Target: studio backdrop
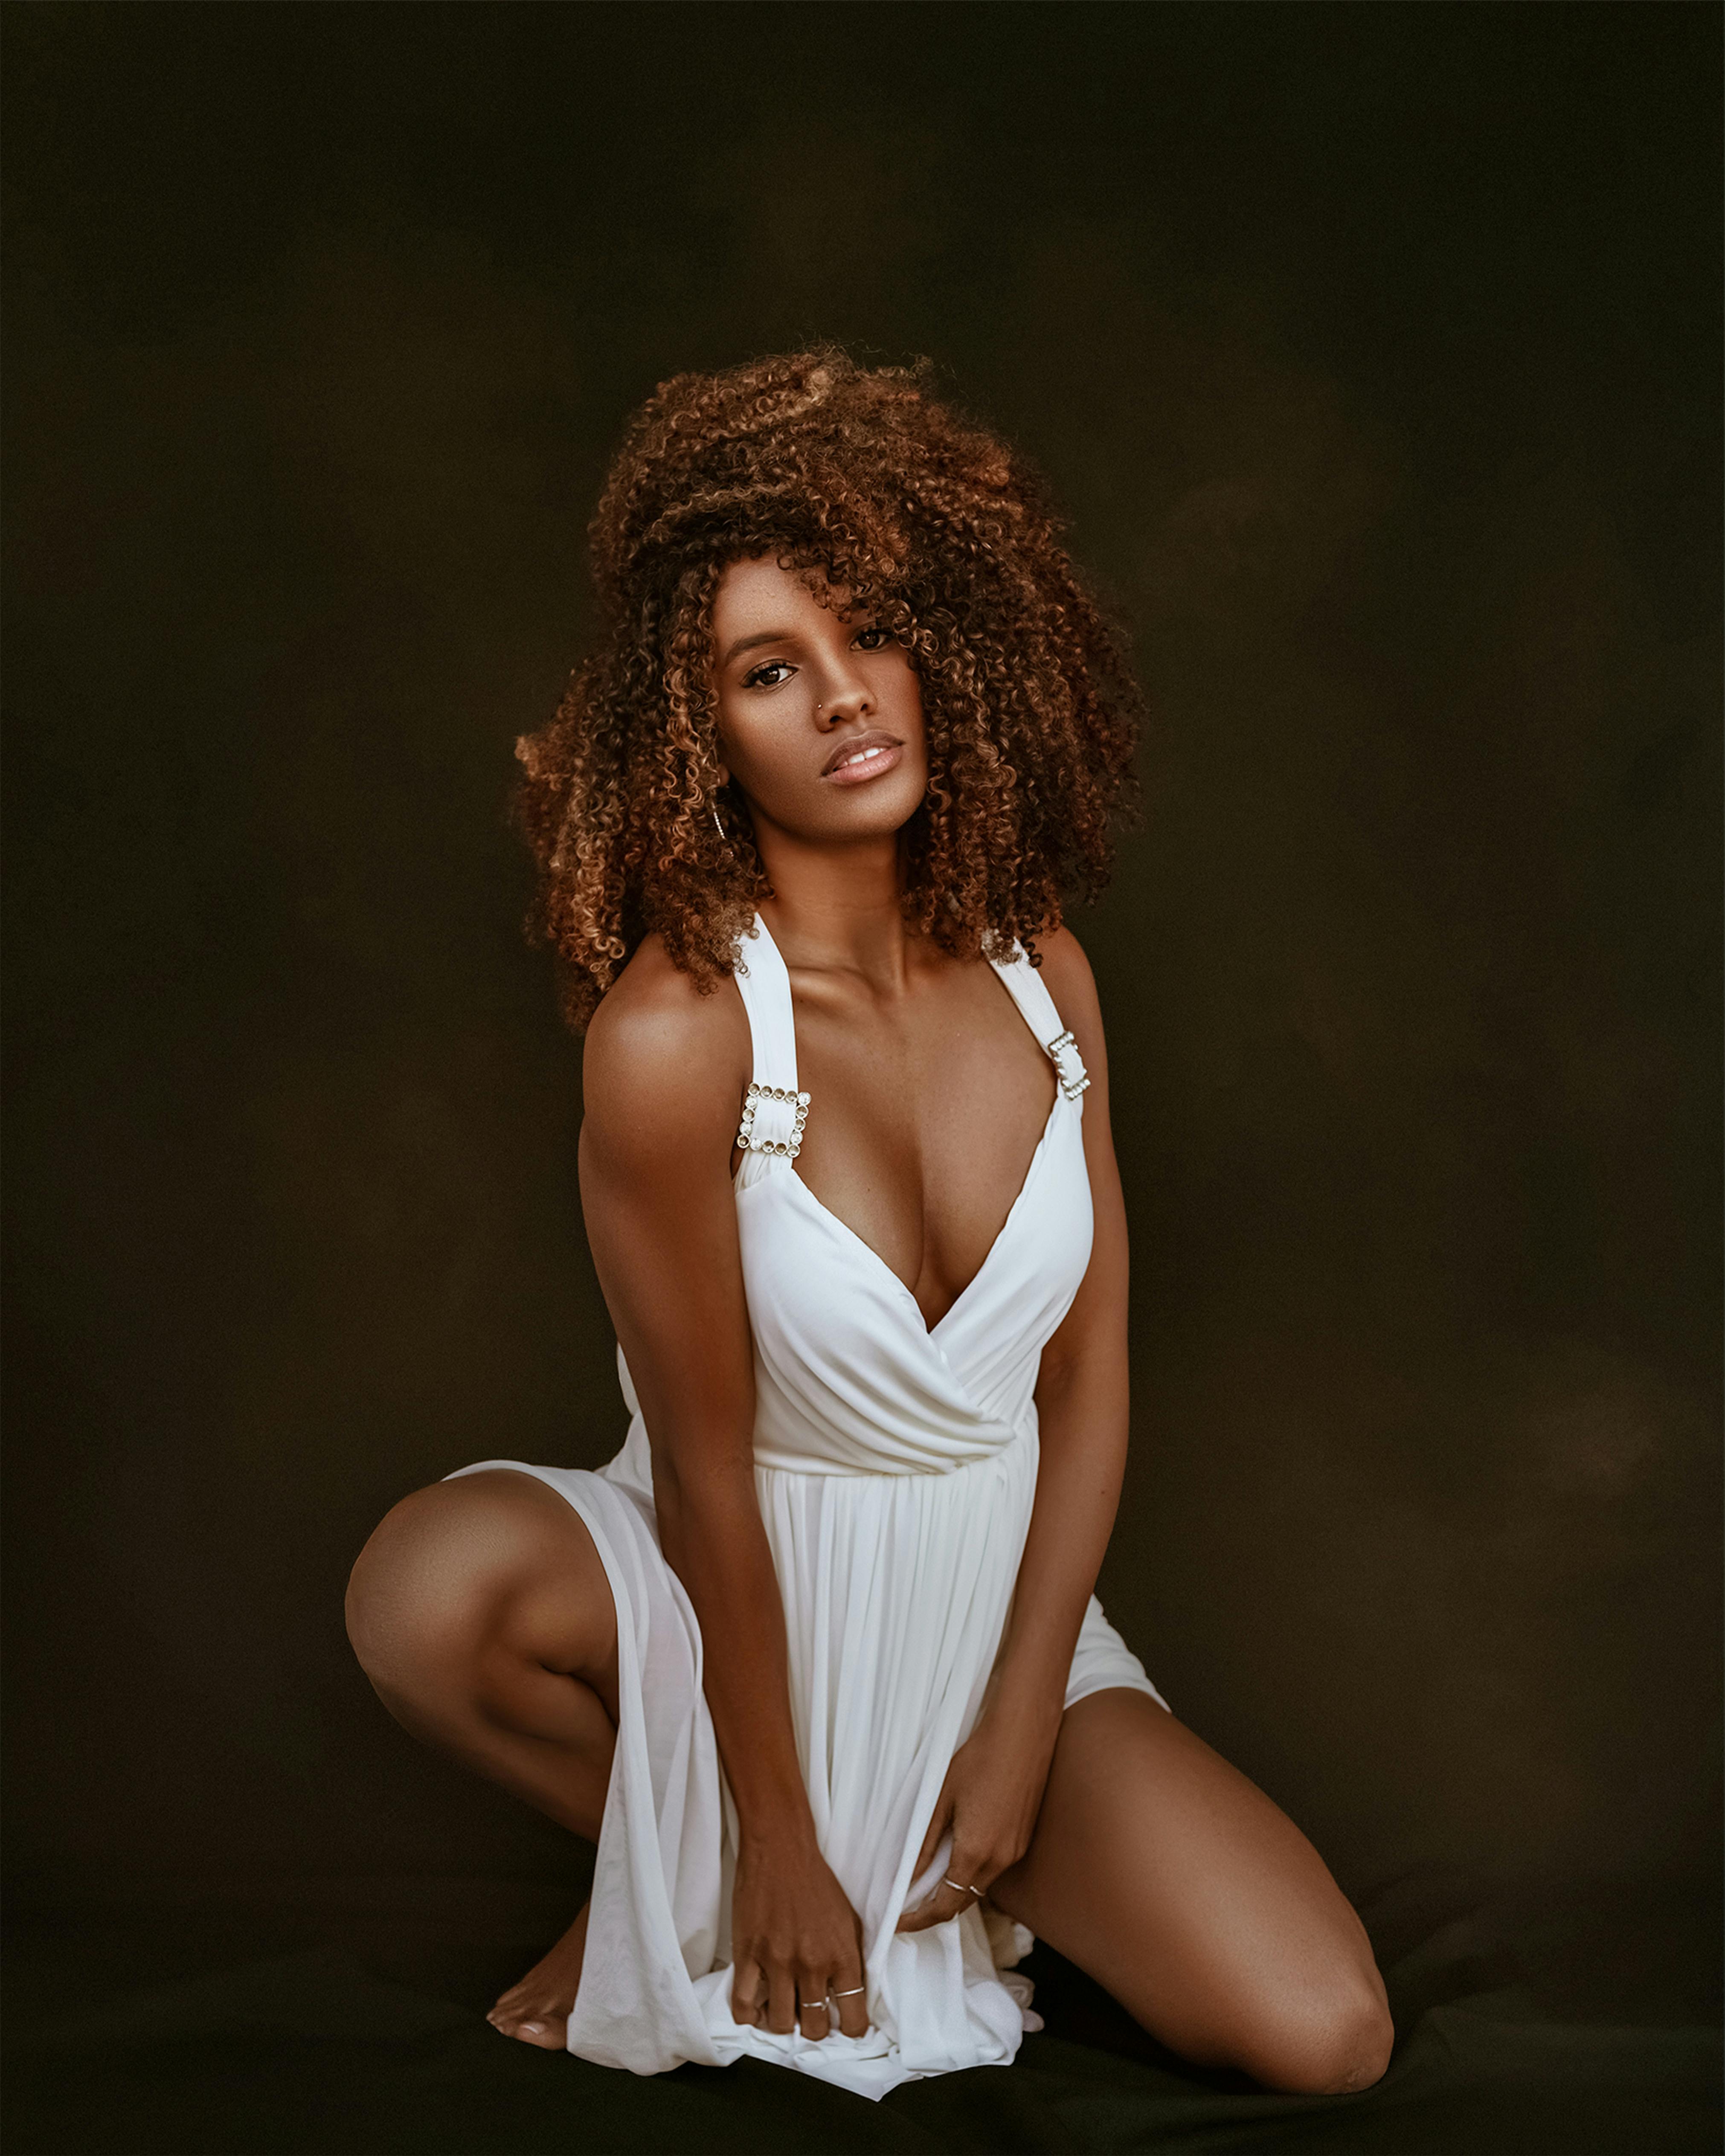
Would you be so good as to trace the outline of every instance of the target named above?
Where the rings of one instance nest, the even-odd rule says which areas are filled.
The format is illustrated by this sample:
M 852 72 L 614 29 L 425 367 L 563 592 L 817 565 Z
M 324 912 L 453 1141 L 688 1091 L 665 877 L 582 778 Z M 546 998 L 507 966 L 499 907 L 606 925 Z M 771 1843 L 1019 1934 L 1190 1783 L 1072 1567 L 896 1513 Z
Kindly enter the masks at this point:
M 1423 1866 L 1495 1879 L 1640 1881 L 1687 1896 L 1715 1861 L 1717 1166 L 1716 11 L 1698 8 L 742 7 L 10 9 L 8 1384 L 13 1884 L 39 1911 L 423 1902 L 469 1881 L 574 1906 L 585 1857 L 547 1825 L 415 1749 L 375 1702 L 342 1636 L 347 1568 L 393 1499 L 475 1458 L 598 1464 L 626 1424 L 578 1205 L 580 1046 L 558 1024 L 548 961 L 522 941 L 528 863 L 506 820 L 514 739 L 547 718 L 588 630 L 583 528 L 625 413 L 666 374 L 833 337 L 869 362 L 929 356 L 943 391 L 1019 441 L 1070 511 L 1072 548 L 1128 623 L 1148 698 L 1143 819 L 1081 934 L 1100 979 L 1134 1251 L 1132 1458 L 1101 1593 L 1178 1713 L 1292 1814 L 1356 1896 Z

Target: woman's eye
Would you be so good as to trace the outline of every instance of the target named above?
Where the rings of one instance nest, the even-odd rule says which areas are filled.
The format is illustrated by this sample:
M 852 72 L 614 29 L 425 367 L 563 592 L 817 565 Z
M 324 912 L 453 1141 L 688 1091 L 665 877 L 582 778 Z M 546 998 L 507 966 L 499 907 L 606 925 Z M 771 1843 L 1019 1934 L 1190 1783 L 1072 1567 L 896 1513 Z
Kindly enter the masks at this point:
M 878 650 L 891 640 L 888 631 L 879 626 L 870 626 L 859 632 L 855 640 L 856 644 L 865 650 Z
M 745 688 L 762 687 L 769 688 L 779 685 L 782 679 L 788 678 L 793 670 L 787 662 L 767 662 L 750 670 L 743 678 L 742 685 Z

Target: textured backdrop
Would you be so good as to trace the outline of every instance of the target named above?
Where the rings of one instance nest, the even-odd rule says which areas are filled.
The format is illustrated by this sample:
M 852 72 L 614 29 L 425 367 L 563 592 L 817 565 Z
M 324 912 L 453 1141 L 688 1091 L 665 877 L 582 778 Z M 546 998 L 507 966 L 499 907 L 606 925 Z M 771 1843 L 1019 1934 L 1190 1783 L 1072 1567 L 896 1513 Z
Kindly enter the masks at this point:
M 557 1027 L 547 962 L 520 941 L 526 865 L 504 819 L 514 737 L 547 715 L 583 638 L 583 526 L 625 412 L 665 373 L 833 336 L 866 357 L 932 356 L 952 392 L 1020 440 L 1072 510 L 1074 548 L 1128 616 L 1157 717 L 1144 752 L 1148 809 L 1103 907 L 1076 921 L 1101 977 L 1135 1249 L 1133 1460 L 1102 1593 L 1178 1712 L 1292 1811 L 1356 1894 L 1422 1865 L 1496 1876 L 1690 1882 L 1714 1861 L 1716 1738 L 1717 457 L 1716 10 L 1701 7 L 135 7 L 9 8 L 9 1383 L 12 1872 L 38 1907 L 418 1895 L 439 1876 L 575 1891 L 581 1853 L 398 1732 L 347 1656 L 339 1601 L 352 1555 L 394 1496 L 479 1456 L 598 1463 L 624 1425 L 576 1199 L 578 1049 Z

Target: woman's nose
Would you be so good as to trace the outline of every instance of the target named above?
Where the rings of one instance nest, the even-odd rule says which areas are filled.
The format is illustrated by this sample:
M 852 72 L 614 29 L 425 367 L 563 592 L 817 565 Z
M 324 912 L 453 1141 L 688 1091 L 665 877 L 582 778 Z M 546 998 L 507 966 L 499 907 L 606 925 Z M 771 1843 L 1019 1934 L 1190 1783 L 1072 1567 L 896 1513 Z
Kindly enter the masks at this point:
M 870 713 L 874 706 L 866 680 L 847 671 L 830 679 L 815 710 L 816 722 L 824 730 Z

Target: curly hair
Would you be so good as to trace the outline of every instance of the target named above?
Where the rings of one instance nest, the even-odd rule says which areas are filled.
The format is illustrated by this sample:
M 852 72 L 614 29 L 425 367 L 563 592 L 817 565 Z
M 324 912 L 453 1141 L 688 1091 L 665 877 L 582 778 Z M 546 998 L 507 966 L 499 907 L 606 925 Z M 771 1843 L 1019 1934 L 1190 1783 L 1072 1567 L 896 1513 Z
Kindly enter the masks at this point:
M 564 1015 L 579 1030 L 644 935 L 657 932 L 672 963 L 706 993 L 734 967 L 737 942 L 769 888 L 753 845 L 747 803 L 723 776 L 711 685 L 711 603 L 724 567 L 743 557 L 773 555 L 825 604 L 867 609 L 908 651 L 922 692 L 929 776 L 926 797 L 901 837 L 906 921 L 957 957 L 998 956 L 1060 925 L 1063 894 L 1092 897 L 1107 880 L 1113 821 L 1131 804 L 1140 701 L 1121 634 L 1086 589 L 1058 540 L 1060 522 L 1038 478 L 1014 450 L 929 394 L 927 368 L 861 368 L 838 348 L 819 348 L 665 381 L 637 413 L 614 463 L 589 532 L 600 624 L 595 648 L 573 674 L 551 723 L 519 740 L 516 810 L 540 870 L 528 932 L 559 954 Z

